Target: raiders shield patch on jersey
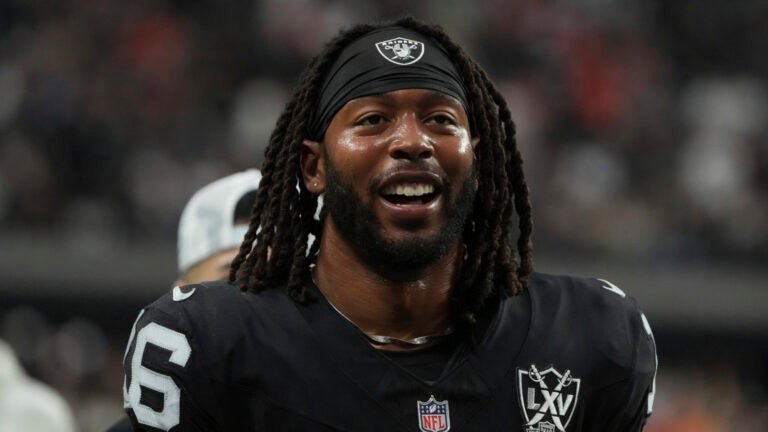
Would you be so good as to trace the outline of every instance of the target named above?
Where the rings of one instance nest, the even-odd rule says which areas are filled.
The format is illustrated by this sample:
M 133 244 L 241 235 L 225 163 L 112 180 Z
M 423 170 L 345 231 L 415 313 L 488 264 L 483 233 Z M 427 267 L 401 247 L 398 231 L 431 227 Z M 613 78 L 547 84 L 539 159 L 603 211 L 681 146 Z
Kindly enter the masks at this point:
M 409 38 L 398 37 L 389 40 L 381 41 L 376 43 L 376 47 L 378 51 L 384 58 L 393 63 L 399 65 L 409 65 L 415 63 L 423 57 L 425 48 L 423 43 Z
M 525 421 L 524 432 L 565 432 L 570 422 L 578 402 L 581 379 L 573 377 L 568 369 L 563 374 L 551 366 L 540 372 L 533 363 L 527 370 L 518 368 L 517 372 L 519 401 Z
M 417 405 L 419 417 L 419 427 L 422 432 L 446 432 L 450 430 L 450 418 L 448 401 L 437 401 L 432 394 L 426 402 L 417 401 Z

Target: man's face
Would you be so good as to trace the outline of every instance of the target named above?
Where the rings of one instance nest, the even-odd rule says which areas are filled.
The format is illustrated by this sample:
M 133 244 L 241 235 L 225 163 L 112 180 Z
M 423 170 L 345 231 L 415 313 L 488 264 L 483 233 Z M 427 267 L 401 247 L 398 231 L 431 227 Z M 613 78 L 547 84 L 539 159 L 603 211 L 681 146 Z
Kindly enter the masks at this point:
M 420 268 L 439 260 L 457 241 L 473 205 L 476 186 L 474 171 L 474 148 L 478 141 L 470 138 L 469 123 L 465 111 L 457 100 L 434 91 L 418 89 L 407 89 L 356 99 L 348 103 L 335 115 L 326 132 L 323 144 L 326 171 L 324 203 L 337 230 L 367 259 L 375 265 L 412 268 Z

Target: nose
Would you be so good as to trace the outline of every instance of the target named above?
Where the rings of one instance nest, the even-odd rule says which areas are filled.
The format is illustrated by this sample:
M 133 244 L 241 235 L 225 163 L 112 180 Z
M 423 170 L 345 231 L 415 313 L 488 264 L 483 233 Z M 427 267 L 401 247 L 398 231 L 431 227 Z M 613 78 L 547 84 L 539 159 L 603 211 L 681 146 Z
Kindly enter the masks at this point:
M 430 138 L 422 129 L 419 120 L 413 116 L 409 115 L 399 121 L 391 137 L 389 149 L 390 156 L 396 159 L 407 159 L 412 160 L 429 158 L 433 156 L 434 149 L 433 144 Z

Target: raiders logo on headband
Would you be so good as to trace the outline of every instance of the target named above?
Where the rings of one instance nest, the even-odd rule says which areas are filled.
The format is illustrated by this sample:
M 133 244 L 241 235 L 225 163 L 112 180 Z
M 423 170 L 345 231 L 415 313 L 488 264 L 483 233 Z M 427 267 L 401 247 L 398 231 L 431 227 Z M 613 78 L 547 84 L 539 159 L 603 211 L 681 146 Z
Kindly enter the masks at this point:
M 412 39 L 401 37 L 397 37 L 388 40 L 377 42 L 376 47 L 378 51 L 384 58 L 393 63 L 399 65 L 409 65 L 415 63 L 421 59 L 424 53 L 425 48 L 423 43 Z

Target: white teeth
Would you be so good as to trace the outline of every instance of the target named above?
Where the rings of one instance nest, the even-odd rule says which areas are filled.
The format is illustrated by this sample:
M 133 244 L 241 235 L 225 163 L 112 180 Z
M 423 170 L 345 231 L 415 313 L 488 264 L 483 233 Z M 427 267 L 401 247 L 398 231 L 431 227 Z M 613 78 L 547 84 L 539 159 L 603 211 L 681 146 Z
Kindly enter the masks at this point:
M 399 185 L 393 185 L 386 188 L 381 192 L 385 195 L 389 195 L 414 196 L 420 196 L 432 193 L 434 192 L 434 186 L 429 184 L 403 184 Z

